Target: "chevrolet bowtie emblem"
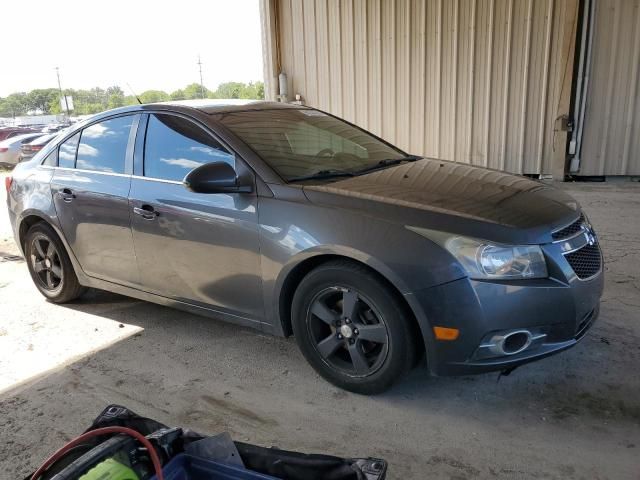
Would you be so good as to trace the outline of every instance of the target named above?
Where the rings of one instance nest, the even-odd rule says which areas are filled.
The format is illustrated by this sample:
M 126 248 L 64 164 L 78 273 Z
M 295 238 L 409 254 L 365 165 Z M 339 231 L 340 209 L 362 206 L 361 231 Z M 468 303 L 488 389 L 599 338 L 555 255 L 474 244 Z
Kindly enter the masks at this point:
M 592 229 L 588 229 L 585 233 L 585 237 L 589 245 L 592 246 L 596 243 L 596 238 L 595 233 Z

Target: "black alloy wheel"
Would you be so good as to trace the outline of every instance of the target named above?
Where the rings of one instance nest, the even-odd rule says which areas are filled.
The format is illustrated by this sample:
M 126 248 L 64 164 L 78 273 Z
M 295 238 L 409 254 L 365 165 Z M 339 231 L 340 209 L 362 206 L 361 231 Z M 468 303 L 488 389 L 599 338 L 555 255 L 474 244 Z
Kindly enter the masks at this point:
M 43 234 L 37 234 L 31 239 L 30 258 L 31 266 L 36 275 L 36 278 L 40 287 L 52 292 L 61 287 L 63 283 L 63 270 L 59 253 L 51 239 Z
M 307 325 L 311 336 L 314 340 L 318 353 L 328 365 L 350 376 L 363 377 L 370 375 L 379 369 L 387 356 L 389 338 L 387 328 L 381 315 L 370 302 L 355 290 L 332 286 L 320 292 L 312 302 L 307 314 Z
M 51 301 L 57 303 L 64 303 L 75 299 L 82 295 L 86 289 L 79 282 L 68 254 L 62 242 L 52 227 L 44 222 L 38 222 L 29 229 L 24 240 L 24 252 L 30 274 L 35 285 L 42 294 Z
M 400 379 L 416 364 L 421 338 L 415 320 L 391 285 L 368 267 L 348 260 L 333 260 L 317 267 L 304 277 L 294 293 L 291 311 L 291 320 L 294 335 L 302 353 L 314 369 L 324 378 L 338 387 L 360 394 L 374 394 L 383 392 Z

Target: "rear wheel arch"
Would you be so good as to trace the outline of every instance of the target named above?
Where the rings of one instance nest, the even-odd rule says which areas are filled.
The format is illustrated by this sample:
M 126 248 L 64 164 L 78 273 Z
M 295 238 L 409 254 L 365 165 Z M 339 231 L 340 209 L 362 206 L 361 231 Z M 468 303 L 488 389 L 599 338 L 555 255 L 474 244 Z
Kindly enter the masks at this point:
M 29 272 L 36 287 L 48 300 L 57 303 L 64 303 L 74 300 L 83 294 L 86 289 L 78 280 L 75 269 L 67 248 L 57 231 L 48 221 L 33 221 L 25 222 L 24 252 Z
M 19 246 L 25 254 L 25 249 L 26 235 L 30 228 L 38 223 L 43 223 L 50 227 L 56 235 L 58 239 L 62 244 L 66 253 L 70 258 L 72 264 L 77 275 L 82 275 L 82 270 L 77 260 L 66 239 L 58 227 L 46 218 L 37 214 L 31 213 L 21 218 L 18 228 L 18 234 Z
M 377 270 L 363 262 L 347 256 L 336 254 L 320 254 L 306 259 L 298 263 L 288 274 L 281 286 L 278 305 L 279 317 L 285 337 L 293 334 L 291 319 L 291 310 L 293 298 L 298 287 L 305 276 L 315 269 L 328 263 L 339 263 L 343 262 L 348 265 L 354 265 L 366 271 L 387 285 L 395 297 L 405 310 L 405 315 L 415 330 L 416 346 L 421 357 L 425 349 L 422 328 L 412 308 L 399 288 L 384 275 Z
M 20 222 L 18 230 L 18 236 L 19 244 L 24 253 L 25 247 L 26 235 L 30 228 L 37 223 L 44 222 L 50 225 L 43 217 L 36 215 L 32 214 L 24 217 Z

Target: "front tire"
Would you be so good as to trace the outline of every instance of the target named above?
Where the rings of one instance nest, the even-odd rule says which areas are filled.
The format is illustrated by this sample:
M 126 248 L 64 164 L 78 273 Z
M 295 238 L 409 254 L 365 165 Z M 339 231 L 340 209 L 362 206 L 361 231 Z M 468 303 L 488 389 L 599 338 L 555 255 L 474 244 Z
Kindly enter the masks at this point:
M 54 303 L 64 303 L 74 300 L 83 294 L 86 288 L 80 285 L 67 252 L 54 230 L 43 221 L 34 225 L 28 230 L 25 240 L 25 256 L 31 277 L 35 285 L 42 295 Z
M 292 309 L 292 327 L 298 345 L 306 359 L 321 376 L 338 387 L 360 394 L 378 394 L 388 389 L 408 372 L 415 363 L 416 353 L 412 320 L 387 283 L 365 267 L 349 261 L 331 261 L 313 270 L 302 280 L 294 295 Z

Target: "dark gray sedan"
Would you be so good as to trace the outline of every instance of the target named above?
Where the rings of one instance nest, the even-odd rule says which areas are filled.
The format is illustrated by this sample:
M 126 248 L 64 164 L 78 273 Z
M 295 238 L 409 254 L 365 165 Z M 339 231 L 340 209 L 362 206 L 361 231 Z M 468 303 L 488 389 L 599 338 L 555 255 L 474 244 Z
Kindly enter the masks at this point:
M 352 124 L 312 108 L 271 102 L 204 101 L 127 107 L 100 114 L 64 132 L 30 160 L 17 166 L 7 183 L 9 212 L 17 243 L 23 251 L 35 285 L 46 298 L 58 303 L 73 301 L 88 287 L 103 289 L 248 326 L 277 335 L 294 335 L 303 354 L 322 377 L 343 388 L 360 393 L 383 392 L 425 357 L 430 373 L 444 375 L 506 370 L 574 346 L 597 318 L 603 285 L 602 258 L 595 233 L 576 201 L 558 189 L 526 178 L 460 164 L 412 156 Z

